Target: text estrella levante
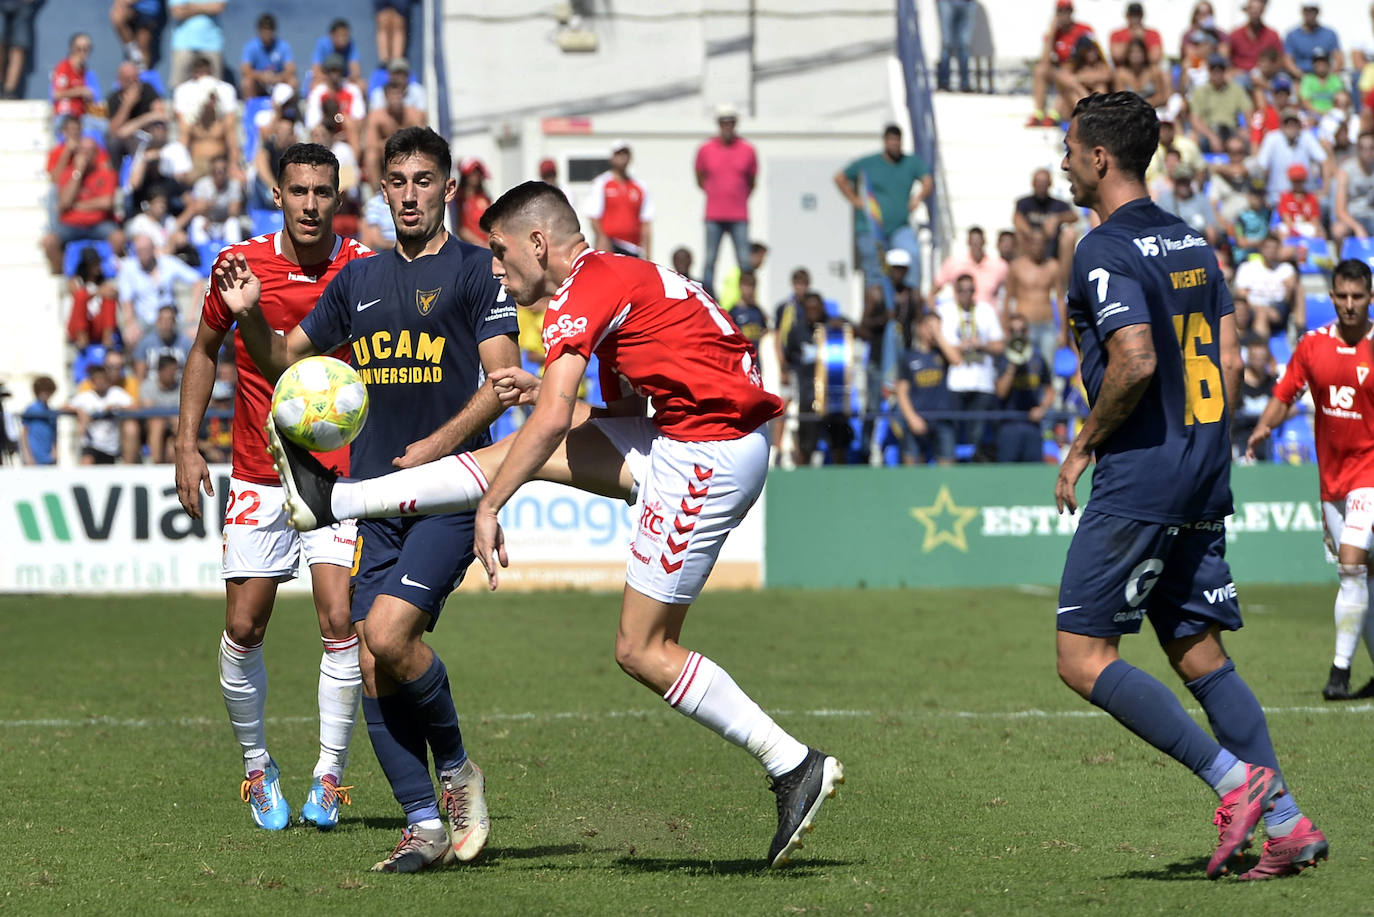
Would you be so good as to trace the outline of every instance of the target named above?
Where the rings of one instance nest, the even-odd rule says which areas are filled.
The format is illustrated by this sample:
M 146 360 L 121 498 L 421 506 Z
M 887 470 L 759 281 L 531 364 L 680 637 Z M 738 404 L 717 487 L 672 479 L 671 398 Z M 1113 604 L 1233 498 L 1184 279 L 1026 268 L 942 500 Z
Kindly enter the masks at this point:
M 941 544 L 946 544 L 966 554 L 968 549 L 965 527 L 979 514 L 976 507 L 961 507 L 955 503 L 947 485 L 941 485 L 933 504 L 925 507 L 911 507 L 910 515 L 924 525 L 925 533 L 921 548 L 923 553 L 929 553 Z

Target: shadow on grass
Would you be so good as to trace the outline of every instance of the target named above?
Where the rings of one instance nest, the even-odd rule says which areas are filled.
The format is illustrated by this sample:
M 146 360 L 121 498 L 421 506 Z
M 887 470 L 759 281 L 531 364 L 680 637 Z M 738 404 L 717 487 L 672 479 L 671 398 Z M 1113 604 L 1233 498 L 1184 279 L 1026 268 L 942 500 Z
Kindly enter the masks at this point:
M 1197 857 L 1162 865 L 1157 868 L 1130 870 L 1108 878 L 1162 881 L 1192 881 L 1209 882 L 1206 873 L 1209 857 Z M 1249 868 L 1248 863 L 1241 870 Z
M 484 857 L 476 862 L 488 861 L 493 862 L 504 860 L 521 860 L 584 854 L 591 848 L 579 843 L 570 844 L 540 845 L 529 847 L 506 847 L 488 848 Z
M 615 865 L 624 870 L 650 873 L 659 872 L 683 872 L 707 875 L 728 875 L 770 873 L 782 877 L 809 877 L 826 868 L 853 865 L 850 861 L 827 859 L 812 859 L 796 862 L 777 870 L 769 870 L 760 858 L 714 860 L 697 858 L 651 858 L 632 856 L 622 856 L 615 861 Z

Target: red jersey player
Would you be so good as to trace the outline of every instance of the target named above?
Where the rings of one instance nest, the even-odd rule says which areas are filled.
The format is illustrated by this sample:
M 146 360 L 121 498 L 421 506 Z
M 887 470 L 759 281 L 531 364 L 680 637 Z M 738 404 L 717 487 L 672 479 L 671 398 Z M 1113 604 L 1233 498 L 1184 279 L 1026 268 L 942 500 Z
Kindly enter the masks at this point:
M 763 426 L 782 411 L 780 401 L 761 387 L 749 343 L 698 284 L 655 263 L 589 249 L 571 206 L 557 187 L 532 181 L 508 191 L 483 215 L 482 228 L 489 232 L 494 272 L 519 306 L 529 307 L 549 298 L 542 335 L 547 354 L 543 382 L 518 369 L 497 370 L 490 377 L 503 403 L 534 404 L 521 431 L 491 446 L 367 481 L 339 482 L 290 444 L 271 438 L 294 524 L 305 529 L 337 519 L 476 509 L 475 553 L 486 568 L 492 589 L 507 559 L 496 515 L 522 484 L 535 477 L 633 501 L 638 525 L 630 549 L 615 655 L 622 670 L 659 694 L 675 709 L 754 754 L 770 774 L 777 798 L 778 828 L 766 856 L 771 867 L 788 862 L 822 803 L 844 779 L 840 761 L 798 741 L 779 727 L 715 662 L 678 644 L 686 612 L 702 590 L 725 538 L 758 499 L 767 473 L 769 449 Z M 599 357 L 608 407 L 594 410 L 576 398 L 592 352 Z M 645 417 L 645 400 L 654 406 L 653 418 Z
M 1374 658 L 1374 615 L 1368 614 L 1371 591 L 1369 557 L 1374 516 L 1374 368 L 1374 326 L 1370 322 L 1371 270 L 1362 260 L 1347 259 L 1338 263 L 1333 272 L 1331 295 L 1338 315 L 1334 322 L 1304 334 L 1248 442 L 1248 455 L 1286 417 L 1290 407 L 1304 390 L 1310 390 L 1315 405 L 1314 426 L 1326 537 L 1337 557 L 1340 585 L 1335 604 L 1336 653 L 1323 694 L 1327 700 L 1374 696 L 1374 678 L 1361 690 L 1351 693 L 1349 680 L 1352 657 L 1363 632 L 1366 647 Z
M 233 428 L 233 465 L 223 527 L 222 575 L 227 595 L 226 621 L 219 652 L 220 681 L 231 724 L 242 749 L 245 778 L 240 792 L 259 828 L 284 829 L 291 811 L 280 790 L 277 767 L 267 752 L 264 717 L 267 683 L 261 647 L 279 583 L 294 578 L 303 545 L 324 645 L 319 678 L 320 754 L 301 819 L 324 830 L 337 824 L 339 802 L 348 802 L 346 788 L 339 787 L 355 720 L 361 683 L 357 639 L 351 626 L 348 588 L 357 528 L 352 519 L 301 536 L 287 525 L 283 494 L 266 448 L 264 432 L 273 387 L 254 364 L 236 332 L 237 387 Z M 236 244 L 226 251 L 242 253 L 263 283 L 262 308 L 273 328 L 294 329 L 344 263 L 372 254 L 362 245 L 335 235 L 331 227 L 338 202 L 338 161 L 328 149 L 318 144 L 296 144 L 283 152 L 274 197 L 284 213 L 284 230 Z M 182 505 L 194 519 L 202 516 L 200 489 L 215 495 L 206 463 L 195 443 L 214 381 L 217 355 L 235 323 L 214 284 L 207 287 L 198 333 L 185 365 L 177 441 L 177 490 Z M 347 449 L 324 458 L 346 471 Z

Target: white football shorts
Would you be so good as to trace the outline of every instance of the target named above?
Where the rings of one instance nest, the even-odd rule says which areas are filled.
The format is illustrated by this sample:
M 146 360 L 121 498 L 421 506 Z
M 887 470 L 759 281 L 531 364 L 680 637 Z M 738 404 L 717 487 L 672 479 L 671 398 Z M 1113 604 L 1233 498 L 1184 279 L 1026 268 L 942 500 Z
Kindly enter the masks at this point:
M 627 564 L 626 584 L 644 595 L 671 604 L 694 602 L 704 587 L 727 535 L 739 524 L 762 492 L 769 465 L 769 444 L 761 429 L 738 439 L 686 443 L 663 436 L 649 418 L 602 418 L 591 421 L 623 456 L 637 486 L 635 509 L 637 524 Z
M 1347 545 L 1366 551 L 1371 547 L 1371 536 L 1374 531 L 1374 488 L 1358 488 L 1349 492 L 1342 501 L 1323 501 L 1322 508 L 1326 532 L 1331 543 Z M 1337 552 L 1328 546 L 1333 555 Z
M 302 547 L 307 565 L 322 563 L 351 568 L 356 544 L 357 528 L 355 520 L 347 520 L 310 532 L 300 533 L 289 525 L 284 506 L 285 496 L 282 488 L 231 478 L 222 535 L 223 546 L 221 578 L 226 580 L 247 577 L 262 577 L 284 582 L 295 578 Z

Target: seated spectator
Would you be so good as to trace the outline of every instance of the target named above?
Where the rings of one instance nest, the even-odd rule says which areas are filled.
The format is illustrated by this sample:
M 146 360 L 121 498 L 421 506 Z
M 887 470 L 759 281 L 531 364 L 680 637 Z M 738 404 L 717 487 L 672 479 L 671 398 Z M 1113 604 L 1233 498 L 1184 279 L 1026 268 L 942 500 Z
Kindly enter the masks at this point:
M 955 455 L 955 433 L 953 420 L 928 418 L 928 414 L 952 410 L 950 395 L 946 384 L 948 367 L 961 361 L 960 352 L 942 337 L 940 318 L 934 313 L 925 313 L 914 321 L 913 340 L 899 361 L 895 392 L 895 398 L 904 431 L 902 457 L 903 465 L 927 464 L 932 461 L 942 465 L 953 464 Z
M 43 244 L 53 275 L 62 274 L 65 246 L 77 240 L 93 240 L 106 241 L 116 253 L 123 249 L 124 235 L 115 219 L 114 208 L 118 179 L 107 158 L 101 159 L 99 145 L 90 137 L 83 137 L 67 168 L 57 176 L 56 200 L 57 221 L 43 238 Z
M 32 388 L 35 400 L 25 408 L 20 417 L 21 428 L 20 437 L 20 454 L 22 463 L 26 465 L 55 465 L 56 461 L 57 410 L 50 404 L 56 390 L 56 383 L 50 376 L 40 375 L 33 381 Z
M 105 277 L 101 257 L 95 249 L 88 247 L 82 251 L 75 275 L 69 282 L 72 302 L 67 325 L 68 339 L 75 347 L 79 356 L 84 355 L 89 347 L 96 344 L 107 351 L 123 349 L 117 321 L 117 288 L 113 281 Z
M 395 132 L 406 127 L 427 125 L 427 114 L 420 108 L 411 106 L 406 103 L 402 88 L 389 82 L 382 90 L 383 104 L 374 108 L 367 114 L 364 137 L 364 173 L 368 181 L 375 187 L 380 187 L 384 181 L 382 157 L 387 139 Z
M 176 309 L 176 284 L 202 287 L 205 281 L 196 270 L 177 258 L 165 254 L 159 255 L 152 239 L 146 236 L 137 236 L 132 241 L 133 254 L 121 263 L 118 278 L 118 292 L 121 312 L 120 325 L 127 346 L 136 346 L 142 338 L 152 334 L 159 310 L 166 305 Z
M 1248 205 L 1248 194 L 1252 178 L 1248 161 L 1248 147 L 1244 134 L 1234 133 L 1226 140 L 1224 146 L 1226 161 L 1213 165 L 1211 186 L 1213 202 L 1217 212 L 1219 229 L 1224 235 L 1231 235 L 1233 226 L 1239 213 Z
M 1268 203 L 1266 187 L 1263 178 L 1252 178 L 1247 189 L 1247 206 L 1238 213 L 1231 232 L 1236 241 L 1236 259 L 1238 263 L 1258 253 L 1261 245 L 1269 234 L 1273 212 Z
M 210 95 L 205 98 L 198 117 L 188 125 L 182 135 L 192 162 L 191 176 L 193 184 L 209 174 L 216 160 L 223 159 L 230 163 L 238 163 L 240 157 L 238 140 L 237 117 L 233 114 L 226 115 L 220 110 L 218 96 Z
M 1036 169 L 1032 176 L 1032 193 L 1016 201 L 1013 214 L 1013 224 L 1019 237 L 1027 234 L 1032 226 L 1040 228 L 1044 234 L 1047 257 L 1058 257 L 1061 235 L 1071 234 L 1071 228 L 1078 218 L 1077 212 L 1066 202 L 1050 195 L 1052 178 L 1048 169 Z
M 1027 126 L 1056 126 L 1062 113 L 1048 105 L 1051 92 L 1063 92 L 1069 75 L 1069 65 L 1080 37 L 1093 37 L 1092 28 L 1073 20 L 1073 0 L 1057 0 L 1055 12 L 1050 28 L 1043 38 L 1041 54 L 1032 72 L 1034 109 Z
M 1236 81 L 1245 87 L 1248 78 L 1248 89 L 1251 94 L 1252 105 L 1257 109 L 1262 108 L 1272 92 L 1276 80 L 1282 80 L 1291 86 L 1291 81 L 1285 69 L 1283 56 L 1274 48 L 1265 48 L 1260 54 L 1256 65 L 1246 74 L 1240 74 L 1233 70 Z M 1273 126 L 1277 128 L 1277 120 Z
M 395 226 L 389 206 L 380 191 L 376 191 L 364 205 L 360 224 L 360 242 L 371 250 L 378 252 L 394 249 L 396 245 Z
M 955 281 L 955 300 L 936 305 L 942 324 L 942 337 L 960 350 L 961 359 L 957 365 L 951 367 L 947 380 L 953 409 L 971 415 L 960 421 L 961 435 L 957 441 L 972 445 L 977 459 L 988 460 L 984 439 L 989 421 L 980 414 L 997 408 L 995 359 L 1004 352 L 1004 332 L 995 310 L 989 303 L 976 301 L 974 280 L 971 275 L 963 275 Z
M 1127 65 L 1129 44 L 1138 41 L 1146 49 L 1149 65 L 1159 65 L 1163 55 L 1162 38 L 1157 30 L 1145 27 L 1143 22 L 1144 14 L 1143 4 L 1136 2 L 1132 2 L 1127 5 L 1125 12 L 1126 23 L 1124 27 L 1113 31 L 1109 37 L 1109 52 L 1111 61 L 1116 68 Z
M 1310 175 L 1321 173 L 1325 185 L 1327 157 L 1319 141 L 1309 132 L 1302 129 L 1301 118 L 1298 110 L 1289 108 L 1281 114 L 1281 127 L 1264 138 L 1256 157 L 1257 164 L 1266 176 L 1266 185 L 1271 201 L 1277 203 L 1280 194 L 1290 189 L 1289 170 L 1293 164 L 1303 165 Z
M 1287 170 L 1291 188 L 1280 195 L 1277 210 L 1285 236 L 1299 236 L 1307 238 L 1326 238 L 1326 233 L 1321 220 L 1321 205 L 1316 196 L 1307 190 L 1308 173 L 1306 167 L 1297 162 Z
M 1024 418 L 1003 420 L 998 426 L 996 458 L 1000 462 L 1041 462 L 1044 449 L 1044 437 L 1041 424 L 1047 412 L 1053 407 L 1055 393 L 1048 361 L 1032 342 L 1029 325 L 1023 315 L 1013 315 L 1008 319 L 1005 352 L 997 359 L 998 373 L 994 390 L 1003 410 L 1023 413 Z
M 1279 260 L 1281 241 L 1277 235 L 1270 233 L 1260 245 L 1260 259 L 1250 259 L 1238 264 L 1232 286 L 1237 325 L 1241 330 L 1249 329 L 1266 342 L 1271 335 L 1284 329 L 1289 316 L 1293 315 L 1297 324 L 1302 325 L 1297 274 L 1292 264 Z
M 227 0 L 167 0 L 168 10 L 174 23 L 170 39 L 171 58 L 170 69 L 170 84 L 177 87 L 191 76 L 195 58 L 203 57 L 208 60 L 211 73 L 218 77 L 223 70 L 224 33 L 219 21 L 227 6 Z
M 963 274 L 971 274 L 975 279 L 975 295 L 978 300 L 999 305 L 1003 301 L 1008 275 L 1008 263 L 999 256 L 988 252 L 984 230 L 978 226 L 971 226 L 967 232 L 967 253 L 948 256 L 941 265 L 932 282 L 929 296 L 933 301 L 938 299 L 942 290 Z
M 1266 340 L 1256 335 L 1249 335 L 1244 340 L 1244 363 L 1240 403 L 1232 416 L 1231 431 L 1233 457 L 1239 461 L 1245 460 L 1248 440 L 1271 397 L 1277 380 L 1275 362 Z M 1262 462 L 1269 461 L 1272 455 L 1269 437 L 1265 437 L 1255 448 L 1255 460 Z
M 79 390 L 69 402 L 69 407 L 77 416 L 81 447 L 81 465 L 114 464 L 119 460 L 121 449 L 120 412 L 134 408 L 137 403 L 124 389 L 113 385 L 108 371 L 104 365 L 94 365 L 87 370 L 90 388 Z
M 125 230 L 128 237 L 144 235 L 152 239 L 156 250 L 159 254 L 186 255 L 190 247 L 187 226 L 198 211 L 192 207 L 185 207 L 179 217 L 170 214 L 170 203 L 166 191 L 160 187 L 155 187 L 151 194 L 144 200 L 138 213 L 126 223 Z
M 1231 65 L 1239 74 L 1247 73 L 1258 64 L 1261 53 L 1266 49 L 1272 49 L 1283 58 L 1286 69 L 1290 63 L 1282 40 L 1277 33 L 1262 22 L 1267 0 L 1246 0 L 1245 6 L 1246 22 L 1230 33 L 1229 40 Z
M 1021 251 L 1008 268 L 1004 317 L 1020 316 L 1026 321 L 1031 339 L 1037 351 L 1052 358 L 1060 346 L 1067 344 L 1066 318 L 1062 302 L 1058 305 L 1061 315 L 1060 328 L 1055 327 L 1056 305 L 1055 298 L 1061 274 L 1059 262 L 1048 254 L 1043 231 L 1032 226 L 1023 238 Z
M 1210 0 L 1200 0 L 1194 6 L 1189 22 L 1180 39 L 1178 59 L 1185 60 L 1193 53 L 1190 40 L 1194 32 L 1199 31 L 1207 33 L 1223 53 L 1227 53 L 1227 36 L 1217 25 L 1213 6 Z
M 1181 164 L 1174 170 L 1172 188 L 1160 196 L 1156 202 L 1160 209 L 1178 216 L 1192 229 L 1201 234 L 1213 245 L 1218 244 L 1217 230 L 1218 222 L 1215 210 L 1210 200 L 1198 191 L 1194 183 L 1195 177 L 1189 166 Z
M 409 22 L 413 0 L 373 0 L 375 15 L 375 29 L 378 60 L 387 60 L 402 57 L 405 53 L 408 43 Z
M 1241 86 L 1230 79 L 1226 59 L 1218 54 L 1212 56 L 1208 63 L 1209 81 L 1193 89 L 1189 97 L 1190 120 L 1202 153 L 1215 153 L 1223 150 L 1226 139 L 1239 130 L 1244 118 L 1254 109 L 1249 95 Z
M 199 248 L 210 243 L 232 244 L 246 237 L 243 217 L 245 196 L 242 183 L 231 176 L 227 157 L 217 156 L 212 160 L 209 174 L 196 181 L 191 192 L 191 205 L 195 213 L 188 226 L 188 234 L 192 245 Z
M 148 140 L 139 144 L 134 153 L 129 174 L 129 187 L 134 205 L 140 207 L 157 190 L 163 191 L 168 199 L 170 211 L 179 215 L 185 206 L 185 195 L 192 181 L 192 164 L 190 154 L 184 144 L 170 140 L 167 120 L 155 119 L 148 124 Z
M 1174 99 L 1185 99 L 1195 90 L 1209 81 L 1209 61 L 1220 54 L 1219 47 L 1211 33 L 1203 30 L 1197 30 L 1190 37 L 1190 56 L 1180 61 L 1177 82 L 1178 95 Z M 1169 107 L 1174 115 L 1182 115 L 1181 110 L 1176 104 Z
M 672 267 L 674 271 L 687 278 L 695 280 L 691 275 L 693 262 L 693 258 L 691 250 L 684 246 L 680 246 L 672 251 L 671 260 Z
M 151 462 L 155 464 L 169 464 L 175 462 L 174 440 L 178 421 L 182 364 L 171 354 L 164 353 L 157 357 L 153 374 L 142 387 L 142 400 L 139 407 L 160 412 L 146 419 L 146 439 Z
M 1320 4 L 1315 0 L 1302 0 L 1302 23 L 1287 34 L 1284 41 L 1284 48 L 1293 65 L 1303 74 L 1312 74 L 1315 69 L 1315 60 L 1320 56 L 1330 55 L 1329 66 L 1337 72 L 1343 72 L 1345 63 L 1338 34 L 1333 30 L 1320 24 Z
M 126 157 L 132 154 L 141 136 L 153 120 L 165 117 L 165 105 L 154 87 L 141 80 L 137 65 L 130 61 L 120 62 L 116 72 L 117 88 L 108 96 L 109 123 L 106 141 L 112 163 L 118 172 Z
M 770 328 L 766 313 L 760 307 L 756 299 L 757 288 L 756 275 L 752 272 L 744 272 L 738 279 L 739 301 L 727 311 L 736 326 L 754 347 L 756 365 L 762 367 L 762 357 L 759 348 L 759 343 Z
M 1061 110 L 1071 112 L 1079 100 L 1093 93 L 1106 93 L 1112 91 L 1113 81 L 1112 71 L 1096 41 L 1089 35 L 1082 35 L 1076 42 L 1072 56 L 1065 71 L 1061 71 Z
M 362 84 L 363 80 L 358 53 L 352 37 L 351 27 L 347 19 L 337 18 L 330 23 L 328 33 L 317 40 L 312 57 L 312 86 L 324 82 L 326 70 L 326 61 L 332 55 L 337 55 L 342 59 L 348 80 L 356 84 Z
M 1258 149 L 1267 135 L 1281 128 L 1281 116 L 1283 112 L 1293 108 L 1292 84 L 1286 75 L 1280 74 L 1271 81 L 1269 93 L 1262 98 L 1257 108 L 1253 110 L 1250 121 L 1250 141 L 1252 149 Z
M 488 235 L 480 228 L 480 219 L 492 202 L 486 191 L 484 183 L 489 176 L 485 166 L 480 159 L 469 157 L 461 161 L 458 194 L 458 203 L 461 216 L 458 232 L 460 239 L 484 247 L 488 244 Z
M 188 126 L 199 118 L 207 99 L 215 98 L 217 111 L 222 115 L 236 113 L 238 108 L 238 94 L 232 85 L 221 79 L 212 68 L 211 59 L 205 55 L 196 55 L 189 59 L 189 77 L 176 86 L 172 93 L 172 107 L 183 138 Z
M 1299 88 L 1299 98 L 1302 108 L 1319 116 L 1328 113 L 1333 106 L 1336 94 L 1345 90 L 1345 81 L 1338 73 L 1332 72 L 1330 56 L 1325 49 L 1317 48 L 1313 53 L 1311 70 L 1303 75 Z
M 245 98 L 269 96 L 276 85 L 283 82 L 294 89 L 299 85 L 294 58 L 290 44 L 277 33 L 277 20 L 271 12 L 264 12 L 258 18 L 256 24 L 256 35 L 245 43 L 240 62 L 240 87 Z
M 184 366 L 192 342 L 179 329 L 177 307 L 170 305 L 159 307 L 153 332 L 143 337 L 133 351 L 134 376 L 139 380 L 141 389 L 146 389 L 156 372 L 158 361 L 163 357 L 171 357 L 179 367 Z
M 1149 104 L 1157 108 L 1167 104 L 1172 87 L 1161 65 L 1149 59 L 1146 44 L 1138 38 L 1131 38 L 1127 44 L 1123 60 L 1116 68 L 1114 75 L 1114 90 L 1133 92 L 1145 99 Z
M 1354 154 L 1354 147 L 1360 133 L 1359 120 L 1353 109 L 1353 100 L 1349 92 L 1343 89 L 1334 94 L 1332 108 L 1322 116 L 1317 127 L 1317 137 L 1329 157 L 1336 157 L 1337 166 L 1334 171 L 1338 173 L 1345 160 Z
M 1344 164 L 1337 174 L 1332 226 L 1332 236 L 1338 250 L 1347 237 L 1368 238 L 1374 235 L 1374 133 L 1361 133 L 1356 144 L 1356 155 L 1352 160 Z
M 61 139 L 58 144 L 48 151 L 45 169 L 49 179 L 54 185 L 54 193 L 61 177 L 70 167 L 79 150 L 84 136 L 80 119 L 68 118 L 61 123 Z M 109 154 L 97 144 L 96 159 L 103 164 L 109 164 Z
M 387 62 L 387 80 L 370 91 L 368 99 L 368 110 L 374 110 L 387 105 L 385 94 L 387 89 L 394 86 L 401 90 L 405 106 L 423 111 L 427 111 L 427 96 L 424 85 L 413 78 L 409 62 L 406 58 L 397 56 Z
M 69 40 L 68 53 L 52 70 L 50 88 L 54 115 L 57 119 L 72 117 L 81 120 L 87 115 L 96 113 L 95 105 L 100 101 L 98 89 L 89 84 L 88 64 L 93 45 L 90 35 L 83 32 L 75 32 Z
M 113 0 L 108 17 L 124 50 L 124 57 L 141 68 L 153 69 L 158 65 L 160 36 L 166 21 L 166 14 L 162 0 Z
M 210 158 L 221 153 L 235 161 L 237 157 L 239 121 L 238 97 L 233 87 L 212 74 L 209 59 L 202 54 L 192 59 L 192 78 L 174 89 L 173 102 L 181 138 L 191 153 L 195 178 L 208 172 Z
M 356 158 L 361 149 L 361 136 L 362 122 L 366 115 L 366 108 L 364 95 L 358 84 L 345 80 L 345 60 L 340 54 L 330 54 L 322 64 L 323 75 L 312 86 L 305 103 L 304 122 L 307 128 L 312 130 L 324 121 L 326 102 L 332 102 L 331 120 L 335 123 L 327 125 L 332 135 L 341 130 L 346 140 L 353 149 Z
M 1146 171 L 1147 182 L 1152 184 L 1158 179 L 1162 178 L 1167 182 L 1172 174 L 1165 169 L 1167 153 L 1171 151 L 1178 153 L 1180 164 L 1188 166 L 1195 176 L 1206 176 L 1206 164 L 1198 144 L 1179 130 L 1173 115 L 1166 115 L 1159 118 L 1159 131 L 1160 143 Z

